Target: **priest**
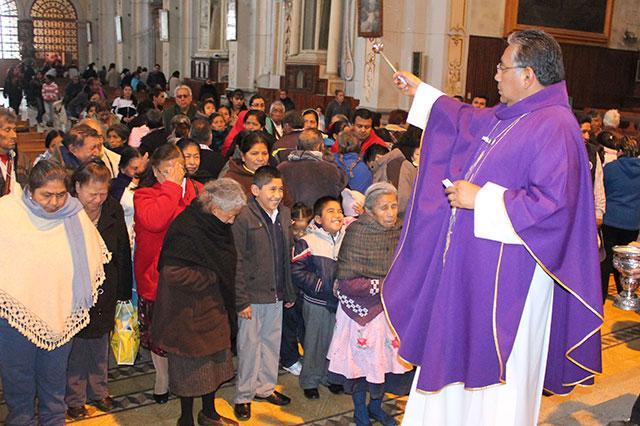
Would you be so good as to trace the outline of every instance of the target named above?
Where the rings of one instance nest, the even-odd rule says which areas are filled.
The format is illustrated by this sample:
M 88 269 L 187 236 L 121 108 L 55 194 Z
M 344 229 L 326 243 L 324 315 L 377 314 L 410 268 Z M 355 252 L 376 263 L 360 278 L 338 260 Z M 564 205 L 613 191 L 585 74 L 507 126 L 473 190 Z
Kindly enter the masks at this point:
M 394 262 L 381 290 L 386 313 L 400 340 L 400 356 L 418 367 L 404 417 L 404 425 L 536 425 L 543 390 L 566 395 L 576 386 L 593 384 L 594 376 L 601 372 L 600 328 L 603 321 L 593 195 L 589 167 L 577 122 L 569 106 L 560 46 L 551 36 L 540 30 L 526 30 L 512 33 L 495 70 L 500 102 L 495 108 L 477 109 L 459 102 L 404 71 L 394 74 L 395 84 L 405 94 L 414 96 L 408 122 L 424 129 L 421 151 L 421 162 Z

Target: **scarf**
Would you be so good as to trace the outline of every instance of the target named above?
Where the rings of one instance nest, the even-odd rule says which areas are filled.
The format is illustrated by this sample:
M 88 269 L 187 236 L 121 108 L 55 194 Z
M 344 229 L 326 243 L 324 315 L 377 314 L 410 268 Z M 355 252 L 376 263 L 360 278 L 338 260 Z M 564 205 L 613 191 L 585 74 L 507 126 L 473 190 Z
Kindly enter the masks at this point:
M 314 151 L 294 150 L 288 156 L 288 161 L 298 161 L 305 160 L 322 161 L 323 157 L 322 153 L 318 151 Z
M 378 279 L 383 279 L 388 273 L 400 234 L 401 223 L 399 221 L 392 229 L 385 228 L 381 225 L 368 213 L 364 213 L 359 219 L 348 226 L 338 257 L 338 266 L 337 279 L 342 280 L 363 277 Z
M 89 309 L 96 301 L 99 287 L 105 279 L 103 264 L 108 263 L 111 256 L 97 230 L 84 211 L 77 199 L 69 197 L 60 210 L 49 214 L 30 198 L 26 190 L 21 196 L 11 194 L 0 199 L 0 250 L 5 255 L 0 257 L 0 270 L 4 271 L 0 276 L 0 317 L 6 319 L 9 324 L 39 348 L 52 350 L 65 344 L 89 322 Z
M 159 271 L 165 266 L 197 266 L 211 270 L 217 274 L 220 280 L 221 292 L 228 312 L 235 312 L 235 282 L 236 252 L 230 225 L 222 222 L 214 215 L 204 211 L 201 202 L 196 198 L 182 213 L 177 216 L 170 226 L 165 237 L 158 264 Z
M 383 311 L 380 294 L 381 280 L 361 277 L 347 280 L 339 280 L 337 293 L 339 302 L 347 316 L 361 326 L 364 326 Z
M 35 225 L 41 230 L 46 230 L 58 225 L 60 220 L 62 220 L 70 249 L 73 263 L 72 296 L 72 309 L 89 309 L 93 304 L 91 282 L 89 273 L 87 256 L 85 248 L 85 240 L 78 213 L 83 210 L 82 204 L 75 198 L 68 195 L 66 201 L 62 208 L 52 213 L 47 212 L 31 198 L 29 190 L 23 192 L 22 199 L 30 214 L 45 220 Z

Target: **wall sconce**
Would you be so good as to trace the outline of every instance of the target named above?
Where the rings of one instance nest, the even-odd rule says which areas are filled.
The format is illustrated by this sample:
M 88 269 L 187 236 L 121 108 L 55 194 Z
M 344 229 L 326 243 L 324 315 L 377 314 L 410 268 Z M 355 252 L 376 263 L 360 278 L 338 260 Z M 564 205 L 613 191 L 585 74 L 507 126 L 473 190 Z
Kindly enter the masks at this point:
M 123 41 L 122 26 L 122 17 L 120 16 L 115 16 L 114 19 L 115 24 L 116 42 L 118 43 L 122 43 Z
M 159 40 L 163 42 L 169 42 L 169 19 L 168 10 L 162 8 L 159 12 Z

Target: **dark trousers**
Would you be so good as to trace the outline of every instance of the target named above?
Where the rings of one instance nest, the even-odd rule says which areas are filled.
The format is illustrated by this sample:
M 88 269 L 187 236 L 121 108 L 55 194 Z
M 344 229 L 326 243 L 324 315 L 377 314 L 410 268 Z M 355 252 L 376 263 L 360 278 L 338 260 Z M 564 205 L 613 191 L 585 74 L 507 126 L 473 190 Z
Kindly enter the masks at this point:
M 639 395 L 634 404 L 631 414 L 630 421 L 636 424 L 640 425 L 640 395 Z
M 606 225 L 602 225 L 602 230 L 606 257 L 601 263 L 601 279 L 603 294 L 603 304 L 608 294 L 608 286 L 610 274 L 613 273 L 616 286 L 618 293 L 623 290 L 620 283 L 620 274 L 613 266 L 613 252 L 612 248 L 617 245 L 626 245 L 638 238 L 638 230 L 626 230 Z
M 109 333 L 99 338 L 87 339 L 76 337 L 72 340 L 72 347 L 67 368 L 67 386 L 65 400 L 67 406 L 75 408 L 83 406 L 88 400 L 101 400 L 109 396 L 107 385 L 109 345 Z
M 68 343 L 51 351 L 38 348 L 15 329 L 8 325 L 6 320 L 0 318 L 0 369 L 5 399 L 9 412 L 5 420 L 6 426 L 19 425 L 36 425 L 34 402 L 37 395 L 40 426 L 60 426 L 64 424 L 66 407 L 64 400 L 65 393 L 67 360 L 72 346 Z
M 280 364 L 284 367 L 289 367 L 296 363 L 299 359 L 298 342 L 304 342 L 305 331 L 302 311 L 303 299 L 299 295 L 295 304 L 292 308 L 283 308 L 282 334 L 280 350 Z
M 303 313 L 305 327 L 304 356 L 301 373 L 299 377 L 299 384 L 302 389 L 309 389 L 316 388 L 321 384 L 327 385 L 327 374 L 329 362 L 327 358 L 327 354 L 332 338 L 336 320 L 336 313 L 330 311 L 325 307 L 308 302 L 304 302 Z

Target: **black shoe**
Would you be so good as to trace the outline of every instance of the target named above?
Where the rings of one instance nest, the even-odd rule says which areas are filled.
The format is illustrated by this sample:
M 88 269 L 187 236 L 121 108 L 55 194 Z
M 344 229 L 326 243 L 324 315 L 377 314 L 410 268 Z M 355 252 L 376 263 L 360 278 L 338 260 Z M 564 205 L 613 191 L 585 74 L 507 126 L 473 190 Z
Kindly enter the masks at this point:
M 107 412 L 111 411 L 114 407 L 115 402 L 111 396 L 107 396 L 107 397 L 101 400 L 96 400 L 91 403 L 93 405 L 103 412 Z
M 77 407 L 69 407 L 66 412 L 67 416 L 73 420 L 76 420 L 84 418 L 88 416 L 88 412 L 84 405 L 83 406 Z
M 320 396 L 317 388 L 311 388 L 309 389 L 303 389 L 304 396 L 308 399 L 311 400 L 315 400 L 320 398 Z
M 273 393 L 266 397 L 254 396 L 254 400 L 265 401 L 278 406 L 283 406 L 288 405 L 291 401 L 291 399 L 285 395 L 280 393 L 274 390 Z
M 333 394 L 339 395 L 344 393 L 344 389 L 343 385 L 337 384 L 329 384 L 328 387 L 329 391 Z
M 163 394 L 155 394 L 154 392 L 153 397 L 154 401 L 158 404 L 164 404 L 168 402 L 169 396 L 169 392 L 167 392 Z
M 242 421 L 250 419 L 251 415 L 251 404 L 249 403 L 242 403 L 238 404 L 234 404 L 234 413 L 237 419 Z
M 213 419 L 205 415 L 202 409 L 198 414 L 197 419 L 198 425 L 203 426 L 238 426 L 239 424 L 234 420 L 221 416 L 217 419 Z

